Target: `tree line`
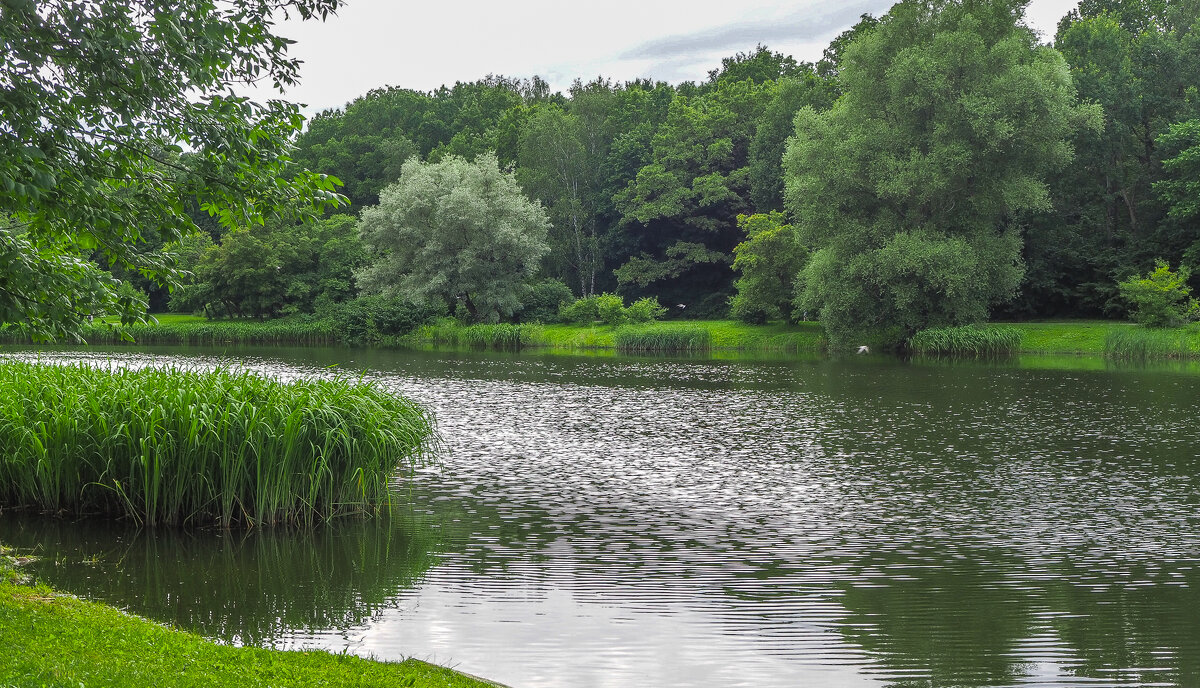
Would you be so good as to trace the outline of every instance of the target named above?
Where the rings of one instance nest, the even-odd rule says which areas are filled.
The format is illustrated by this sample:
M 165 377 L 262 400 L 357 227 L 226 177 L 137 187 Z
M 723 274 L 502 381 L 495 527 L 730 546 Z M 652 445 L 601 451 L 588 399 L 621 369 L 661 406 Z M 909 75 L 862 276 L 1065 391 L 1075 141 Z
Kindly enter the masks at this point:
M 1042 43 L 1024 21 L 1020 0 L 904 0 L 880 17 L 867 16 L 833 41 L 816 63 L 801 62 L 763 46 L 727 58 L 701 82 L 577 80 L 566 93 L 552 92 L 545 81 L 494 77 L 423 92 L 389 86 L 315 116 L 295 141 L 294 160 L 305 168 L 341 179 L 350 207 L 304 222 L 269 222 L 230 232 L 191 209 L 204 233 L 171 246 L 195 278 L 171 297 L 176 308 L 259 316 L 316 311 L 376 292 L 451 311 L 460 304 L 475 319 L 516 318 L 548 281 L 565 285 L 576 298 L 614 292 L 630 300 L 655 296 L 679 315 L 749 320 L 820 318 L 835 340 L 867 328 L 894 342 L 923 327 L 966 324 L 990 318 L 1121 317 L 1130 308 L 1117 283 L 1165 261 L 1171 265 L 1200 263 L 1200 33 L 1198 0 L 1085 0 L 1061 20 L 1052 42 Z M 464 202 L 499 189 L 520 193 L 541 210 L 500 203 L 517 217 L 492 248 L 412 233 L 411 223 L 433 226 L 458 211 L 486 219 L 490 206 Z M 493 286 L 466 292 L 453 284 L 468 273 Z M 433 192 L 444 208 L 414 209 L 414 202 Z M 455 198 L 450 177 L 479 193 Z M 521 283 L 506 292 L 503 274 Z

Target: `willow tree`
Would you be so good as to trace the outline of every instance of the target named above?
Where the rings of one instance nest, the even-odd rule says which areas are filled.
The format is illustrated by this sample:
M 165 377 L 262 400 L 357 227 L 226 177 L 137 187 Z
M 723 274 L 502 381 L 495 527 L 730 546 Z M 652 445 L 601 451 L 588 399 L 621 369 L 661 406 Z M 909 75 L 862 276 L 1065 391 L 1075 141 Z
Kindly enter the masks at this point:
M 801 109 L 785 155 L 786 197 L 802 242 L 816 250 L 799 278 L 797 308 L 818 312 L 835 346 L 867 335 L 892 345 L 925 327 L 959 325 L 985 320 L 992 305 L 1011 297 L 1022 280 L 1022 222 L 1028 213 L 1051 209 L 1046 177 L 1069 162 L 1073 154 L 1067 138 L 1080 126 L 1095 126 L 1097 111 L 1078 105 L 1068 66 L 1058 52 L 1041 44 L 1023 19 L 1025 2 L 1015 0 L 907 0 L 896 5 L 874 28 L 846 47 L 838 75 L 843 96 L 825 114 Z
M 425 163 L 413 157 L 403 165 L 399 181 L 381 190 L 379 204 L 362 210 L 360 232 L 371 255 L 371 265 L 358 275 L 359 286 L 366 291 L 403 296 L 416 304 L 441 303 L 453 308 L 460 302 L 474 320 L 493 322 L 518 310 L 526 281 L 536 273 L 542 257 L 548 252 L 547 235 L 550 222 L 543 207 L 525 196 L 511 173 L 501 172 L 495 154 L 485 152 L 470 162 L 453 154 L 438 163 Z

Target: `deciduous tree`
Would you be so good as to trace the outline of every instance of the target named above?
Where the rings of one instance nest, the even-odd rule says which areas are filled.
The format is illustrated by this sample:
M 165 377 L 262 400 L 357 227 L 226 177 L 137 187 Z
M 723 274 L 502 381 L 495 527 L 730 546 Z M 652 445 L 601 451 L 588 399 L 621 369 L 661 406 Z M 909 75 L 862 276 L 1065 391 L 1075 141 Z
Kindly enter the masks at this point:
M 550 222 L 542 205 L 525 197 L 512 174 L 501 172 L 494 154 L 484 153 L 471 162 L 453 155 L 437 163 L 424 163 L 414 158 L 405 163 L 399 181 L 381 191 L 379 205 L 364 209 L 359 227 L 370 252 L 372 264 L 359 275 L 361 286 L 368 291 L 401 295 L 418 304 L 441 301 L 452 308 L 459 301 L 476 321 L 494 321 L 511 315 L 522 306 L 520 299 L 524 282 L 535 274 L 548 249 L 547 234 Z
M 1022 20 L 1025 3 L 1015 0 L 906 0 L 896 5 L 875 27 L 845 48 L 839 74 L 843 95 L 828 113 L 802 109 L 785 160 L 787 198 L 802 240 L 816 251 L 802 275 L 798 307 L 819 313 L 835 346 L 872 330 L 892 345 L 924 327 L 967 324 L 987 318 L 989 307 L 1012 296 L 1021 280 L 1021 221 L 1025 213 L 1050 209 L 1046 177 L 1072 159 L 1067 137 L 1097 116 L 1094 110 L 1077 106 L 1069 71 L 1060 53 L 1039 44 Z
M 232 88 L 258 81 L 285 87 L 296 82 L 298 62 L 287 55 L 288 40 L 272 33 L 273 22 L 279 11 L 320 18 L 335 10 L 341 0 L 3 0 L 0 4 L 0 230 L 0 322 L 14 323 L 42 340 L 74 335 L 85 316 L 104 311 L 136 317 L 135 303 L 117 295 L 118 281 L 86 259 L 97 251 L 109 262 L 165 279 L 171 269 L 160 253 L 136 250 L 144 236 L 174 239 L 195 228 L 184 207 L 189 198 L 230 225 L 249 223 L 268 215 L 338 201 L 331 179 L 302 172 L 289 164 L 290 137 L 302 120 L 296 106 L 275 100 L 262 104 L 232 94 Z M 190 151 L 189 164 L 181 164 L 179 152 Z

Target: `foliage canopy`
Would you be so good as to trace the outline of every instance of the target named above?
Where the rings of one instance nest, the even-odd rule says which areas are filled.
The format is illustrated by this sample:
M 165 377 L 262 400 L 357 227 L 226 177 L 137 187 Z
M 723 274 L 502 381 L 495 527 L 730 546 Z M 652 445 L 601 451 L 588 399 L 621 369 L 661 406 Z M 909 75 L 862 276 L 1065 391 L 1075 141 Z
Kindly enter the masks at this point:
M 297 107 L 274 99 L 263 105 L 233 94 L 232 88 L 262 81 L 282 87 L 296 82 L 298 62 L 286 56 L 289 41 L 271 33 L 273 11 L 295 12 L 303 18 L 328 16 L 341 0 L 172 0 L 5 1 L 0 6 L 0 145 L 0 322 L 15 323 L 38 338 L 73 336 L 87 315 L 115 311 L 129 320 L 137 317 L 136 302 L 117 294 L 118 281 L 88 260 L 95 251 L 107 262 L 165 280 L 173 267 L 159 252 L 138 250 L 147 238 L 176 239 L 196 227 L 186 212 L 188 198 L 229 226 L 262 220 L 262 216 L 338 202 L 331 178 L 302 172 L 289 165 L 289 137 L 303 121 Z
M 1135 276 L 1119 283 L 1120 294 L 1134 305 L 1132 317 L 1137 322 L 1150 327 L 1161 327 L 1176 326 L 1200 318 L 1200 303 L 1193 297 L 1187 283 L 1190 272 L 1184 265 L 1177 271 L 1172 271 L 1166 261 L 1158 260 L 1153 271 L 1145 277 Z
M 372 255 L 370 266 L 359 274 L 360 283 L 366 291 L 399 294 L 418 304 L 440 302 L 452 306 L 459 301 L 474 320 L 494 322 L 520 309 L 522 292 L 526 280 L 535 274 L 546 251 L 549 220 L 542 205 L 525 197 L 512 174 L 500 172 L 496 155 L 486 152 L 471 162 L 452 154 L 439 163 L 424 163 L 414 157 L 404 164 L 399 181 L 381 191 L 379 205 L 363 209 L 360 224 L 362 237 Z
M 798 308 L 819 312 L 835 346 L 864 330 L 880 332 L 891 345 L 926 327 L 962 325 L 986 319 L 990 305 L 1013 296 L 1022 278 L 1020 222 L 1023 214 L 1052 208 L 1046 177 L 1072 160 L 1067 136 L 1098 117 L 1094 109 L 1078 106 L 1066 63 L 1054 49 L 1039 45 L 1033 32 L 1022 23 L 1024 3 L 1006 0 L 907 0 L 896 5 L 873 29 L 846 47 L 839 74 L 843 95 L 827 113 L 801 109 L 785 158 L 786 195 L 802 241 L 816 251 L 801 277 Z

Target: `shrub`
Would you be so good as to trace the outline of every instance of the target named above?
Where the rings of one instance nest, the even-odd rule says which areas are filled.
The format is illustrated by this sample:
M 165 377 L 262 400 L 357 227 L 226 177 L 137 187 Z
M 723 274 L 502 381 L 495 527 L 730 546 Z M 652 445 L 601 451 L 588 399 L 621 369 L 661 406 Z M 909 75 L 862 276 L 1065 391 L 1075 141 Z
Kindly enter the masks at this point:
M 644 323 L 660 319 L 668 310 L 660 305 L 657 298 L 643 298 L 636 301 L 627 308 L 627 316 L 629 321 L 635 323 Z
M 731 317 L 750 324 L 765 324 L 768 320 L 784 318 L 790 321 L 792 312 L 791 301 L 794 295 L 796 275 L 803 269 L 808 257 L 808 251 L 800 242 L 795 228 L 783 222 L 785 216 L 780 211 L 764 214 L 738 215 L 738 227 L 746 233 L 746 240 L 734 248 L 733 270 L 740 274 L 734 285 L 738 292 L 729 301 Z
M 604 293 L 576 301 L 561 308 L 560 317 L 562 321 L 579 325 L 591 325 L 598 321 L 613 327 L 627 323 L 645 323 L 661 318 L 668 310 L 659 304 L 657 298 L 642 298 L 625 308 L 623 298 L 615 294 Z
M 564 322 L 580 325 L 590 325 L 599 319 L 598 306 L 596 296 L 582 298 L 560 307 L 560 319 Z
M 523 306 L 514 314 L 518 322 L 529 323 L 553 323 L 560 321 L 560 312 L 563 306 L 572 302 L 575 298 L 570 288 L 562 280 L 552 279 L 547 279 L 529 286 L 522 299 Z
M 362 344 L 378 343 L 384 337 L 403 336 L 441 314 L 441 308 L 428 305 L 420 306 L 400 297 L 379 295 L 368 295 L 324 307 L 318 315 L 327 322 L 337 338 L 347 343 Z
M 1131 316 L 1134 321 L 1149 327 L 1166 327 L 1177 326 L 1200 317 L 1200 305 L 1192 296 L 1186 282 L 1191 273 L 1184 265 L 1176 272 L 1171 272 L 1168 262 L 1157 260 L 1155 269 L 1144 278 L 1134 277 L 1117 284 L 1121 295 L 1134 306 Z
M 623 300 L 620 296 L 612 294 L 605 293 L 594 297 L 596 304 L 597 318 L 605 324 L 611 326 L 616 326 L 625 323 L 628 319 Z

